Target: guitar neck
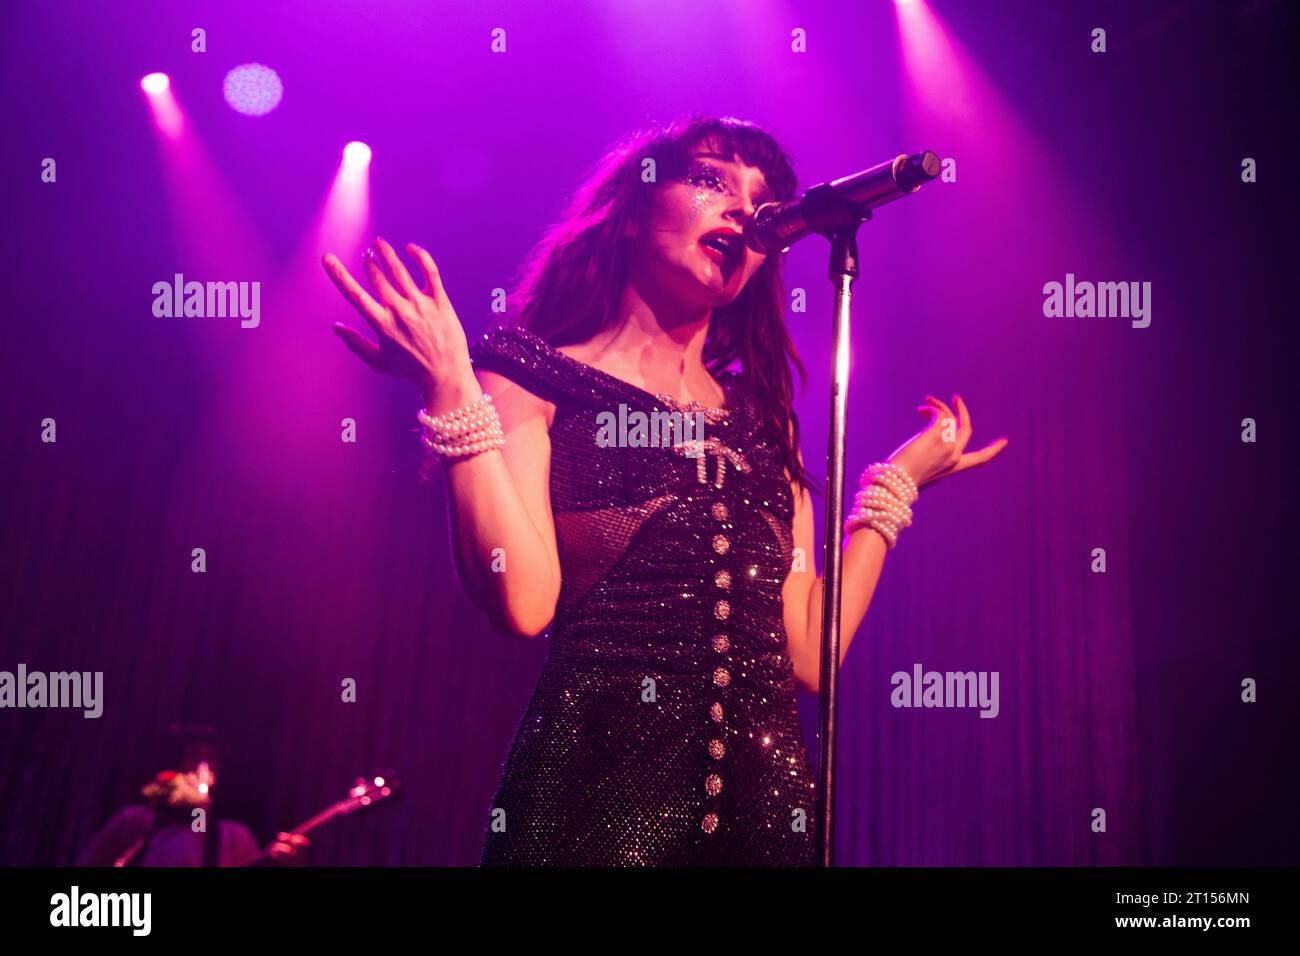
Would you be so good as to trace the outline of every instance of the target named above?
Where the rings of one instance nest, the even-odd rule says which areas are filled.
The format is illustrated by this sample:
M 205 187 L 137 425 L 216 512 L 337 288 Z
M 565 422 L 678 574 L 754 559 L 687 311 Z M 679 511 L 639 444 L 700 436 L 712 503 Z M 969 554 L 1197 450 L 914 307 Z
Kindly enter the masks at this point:
M 384 777 L 375 777 L 370 783 L 361 778 L 349 792 L 349 796 L 331 805 L 302 823 L 287 833 L 297 836 L 306 836 L 336 818 L 370 807 L 391 797 L 400 784 Z M 274 843 L 262 851 L 258 858 L 247 865 L 258 865 L 272 861 L 271 848 Z
M 289 832 L 298 835 L 306 835 L 337 817 L 343 815 L 353 809 L 353 800 L 346 799 L 338 802 L 307 820 Z

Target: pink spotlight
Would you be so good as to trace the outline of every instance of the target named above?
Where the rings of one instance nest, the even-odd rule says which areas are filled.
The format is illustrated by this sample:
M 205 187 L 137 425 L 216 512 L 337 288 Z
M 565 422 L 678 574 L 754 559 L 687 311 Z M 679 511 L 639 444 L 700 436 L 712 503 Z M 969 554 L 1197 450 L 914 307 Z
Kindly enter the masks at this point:
M 372 151 L 368 145 L 359 141 L 352 141 L 345 146 L 340 171 L 340 180 L 344 183 L 354 184 L 365 179 L 372 156 Z
M 343 167 L 346 169 L 359 170 L 365 167 L 370 163 L 372 156 L 372 149 L 366 144 L 359 141 L 352 141 L 347 144 L 343 151 Z
M 139 83 L 147 96 L 147 103 L 153 115 L 156 126 L 168 138 L 175 140 L 181 136 L 184 125 L 183 117 L 174 93 L 170 88 L 170 80 L 166 73 L 156 72 L 144 76 Z
M 169 87 L 169 78 L 166 73 L 155 72 L 146 75 L 140 80 L 143 91 L 151 95 L 156 95 L 165 92 Z

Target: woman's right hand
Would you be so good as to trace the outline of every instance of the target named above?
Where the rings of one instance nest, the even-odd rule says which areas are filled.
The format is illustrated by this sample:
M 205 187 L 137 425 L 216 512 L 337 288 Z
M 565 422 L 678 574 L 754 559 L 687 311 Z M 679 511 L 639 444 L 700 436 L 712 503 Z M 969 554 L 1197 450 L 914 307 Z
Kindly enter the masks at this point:
M 335 254 L 326 253 L 321 261 L 329 277 L 377 334 L 378 344 L 340 322 L 332 328 L 349 349 L 376 371 L 414 380 L 426 397 L 438 392 L 440 385 L 473 376 L 466 335 L 441 282 L 438 268 L 428 251 L 412 243 L 406 247 L 424 273 L 426 288 L 420 289 L 391 245 L 379 237 L 363 253 L 363 265 L 378 302 L 353 278 Z M 380 264 L 380 257 L 387 266 L 392 280 Z

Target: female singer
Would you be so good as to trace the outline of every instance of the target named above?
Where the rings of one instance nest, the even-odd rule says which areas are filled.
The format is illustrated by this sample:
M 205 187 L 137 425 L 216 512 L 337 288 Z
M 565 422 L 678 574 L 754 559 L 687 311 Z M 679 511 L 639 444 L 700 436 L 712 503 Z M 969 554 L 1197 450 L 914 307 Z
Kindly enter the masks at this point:
M 445 475 L 458 573 L 471 596 L 499 626 L 525 638 L 550 633 L 549 658 L 510 749 L 481 852 L 484 865 L 811 865 L 817 858 L 812 821 L 816 798 L 796 710 L 796 688 L 818 692 L 822 583 L 815 569 L 813 515 L 793 399 L 791 365 L 805 375 L 786 328 L 780 256 L 757 254 L 741 241 L 743 224 L 763 201 L 793 199 L 797 184 L 789 159 L 769 133 L 737 119 L 694 116 L 632 135 L 606 154 L 535 249 L 510 302 L 516 321 L 490 330 L 471 349 L 430 253 L 413 243 L 405 247 L 424 275 L 422 289 L 390 244 L 378 238 L 363 259 L 373 298 L 332 254 L 322 260 L 331 279 L 377 334 L 378 344 L 340 323 L 334 330 L 353 352 L 377 371 L 412 378 L 423 392 L 424 444 Z M 866 469 L 849 519 L 843 563 L 842 650 L 846 653 L 921 487 L 989 461 L 1007 440 L 970 453 L 971 415 L 959 395 L 952 405 L 927 397 L 928 425 L 885 460 Z M 669 440 L 655 441 L 640 424 L 610 433 L 614 422 L 650 421 Z

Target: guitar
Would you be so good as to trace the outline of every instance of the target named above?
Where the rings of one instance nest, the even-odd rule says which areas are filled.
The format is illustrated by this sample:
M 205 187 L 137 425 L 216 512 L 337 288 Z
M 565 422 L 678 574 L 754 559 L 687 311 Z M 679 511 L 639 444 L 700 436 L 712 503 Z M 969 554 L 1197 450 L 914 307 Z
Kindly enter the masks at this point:
M 296 836 L 305 836 L 331 821 L 388 800 L 397 794 L 402 785 L 397 780 L 378 775 L 370 779 L 358 778 L 345 797 L 288 832 Z M 113 863 L 113 867 L 126 867 L 144 849 L 157 831 L 156 829 L 148 834 L 139 838 Z M 243 866 L 257 866 L 277 863 L 278 859 L 272 852 L 272 848 L 282 841 L 277 839 Z
M 346 796 L 290 831 L 290 835 L 305 836 L 333 820 L 376 805 L 395 796 L 401 786 L 399 781 L 382 776 L 376 776 L 370 779 L 358 778 Z M 278 862 L 270 850 L 281 841 L 277 840 L 263 850 L 259 856 L 245 865 L 250 867 Z

